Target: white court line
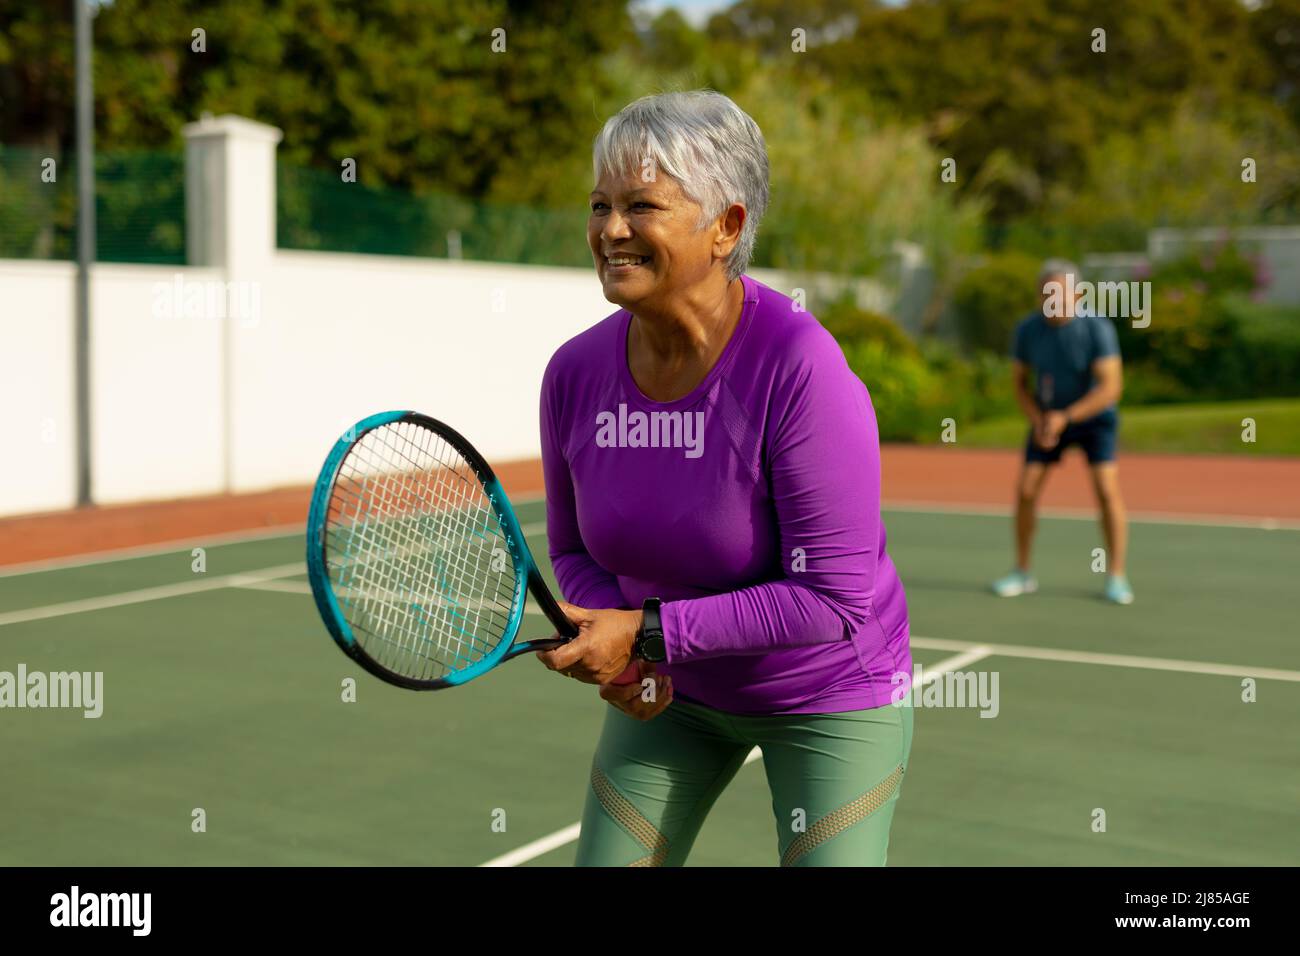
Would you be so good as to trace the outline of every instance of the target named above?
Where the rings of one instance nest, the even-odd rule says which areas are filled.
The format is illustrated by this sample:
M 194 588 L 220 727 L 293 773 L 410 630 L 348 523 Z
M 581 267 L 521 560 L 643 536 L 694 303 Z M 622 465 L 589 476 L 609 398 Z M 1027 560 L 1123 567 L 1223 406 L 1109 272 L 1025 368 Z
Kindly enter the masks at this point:
M 577 840 L 580 830 L 580 822 L 571 825 L 500 856 L 480 865 L 482 867 L 514 867 Z
M 237 589 L 306 595 L 312 595 L 313 593 L 310 583 L 306 581 L 295 581 L 267 580 L 266 581 L 245 583 L 234 585 Z
M 1267 517 L 1228 515 L 1200 515 L 1181 513 L 1149 512 L 1130 512 L 1128 516 L 1129 523 L 1262 530 L 1300 530 L 1300 521 Z M 1010 506 L 977 505 L 949 506 L 941 503 L 896 501 L 882 504 L 882 512 L 896 511 L 906 513 L 984 517 L 1012 518 Z M 1095 509 L 1063 508 L 1045 508 L 1038 511 L 1039 518 L 1094 521 L 1098 520 L 1099 512 Z
M 479 865 L 481 867 L 510 867 L 517 866 L 577 840 L 580 834 L 580 823 L 574 823 L 541 838 Z M 923 687 L 948 672 L 968 665 L 989 656 L 991 652 L 986 646 L 978 645 L 966 650 L 962 653 L 941 661 L 926 669 L 918 686 Z M 743 767 L 761 758 L 761 750 L 755 746 L 742 762 Z
M 0 613 L 0 626 L 58 617 L 226 588 L 269 590 L 306 595 L 311 593 L 308 582 L 267 582 L 304 573 L 305 567 L 300 562 L 210 578 Z M 1229 664 L 1014 645 L 929 638 L 912 635 L 911 644 L 917 648 L 973 652 L 987 647 L 990 654 L 1009 657 L 1213 675 L 1300 682 L 1300 671 Z M 525 534 L 538 527 L 544 528 L 544 522 L 521 527 Z M 541 612 L 529 606 L 526 611 L 536 614 Z
M 1161 658 L 1004 644 L 993 644 L 911 636 L 910 645 L 922 649 L 961 651 L 972 656 L 971 661 L 992 655 L 1016 658 L 1157 670 L 1218 676 L 1247 677 L 1300 683 L 1300 671 L 1283 669 Z M 249 589 L 311 594 L 310 587 L 306 582 L 274 582 L 265 584 L 253 583 L 235 586 Z M 953 667 L 966 666 L 961 654 L 944 664 L 959 660 Z M 540 610 L 527 606 L 526 614 L 542 614 Z
M 992 655 L 1006 657 L 1145 669 L 1219 676 L 1246 677 L 1294 682 L 1300 682 L 1300 671 L 1226 664 L 1079 651 L 1018 645 L 968 642 L 912 636 L 910 640 L 912 646 L 924 649 L 947 650 L 986 648 Z
M 305 526 L 304 522 L 267 527 L 260 529 L 194 536 L 132 547 L 84 553 L 64 558 L 53 558 L 4 566 L 0 566 L 0 578 L 74 568 L 162 555 L 199 546 L 215 546 L 267 540 L 304 534 Z M 544 501 L 544 496 L 531 496 L 510 500 L 515 507 Z M 526 535 L 536 533 L 529 528 L 545 529 L 545 522 L 522 526 Z
M 288 593 L 309 596 L 314 595 L 309 581 L 293 581 L 267 580 L 263 581 L 234 584 L 229 585 L 235 589 L 280 593 Z M 405 603 L 408 599 L 408 595 L 401 592 L 388 592 L 381 600 L 387 603 Z M 524 611 L 525 615 L 545 616 L 545 612 L 531 604 L 526 604 Z M 437 592 L 429 592 L 434 598 L 438 597 Z M 352 592 L 365 596 L 368 592 Z M 370 596 L 374 596 L 374 592 L 369 592 Z
M 196 535 L 191 537 L 126 548 L 87 552 L 65 558 L 53 558 L 0 567 L 0 578 L 74 568 L 162 555 L 192 548 L 251 542 L 292 536 L 304 533 L 305 523 L 273 526 L 255 530 L 208 535 Z
M 0 566 L 0 578 L 155 556 L 198 546 L 233 544 L 291 536 L 303 533 L 305 524 L 294 524 L 243 532 L 203 535 L 135 547 L 94 552 L 75 556 Z M 1300 530 L 1300 520 L 1225 515 L 1221 516 L 1174 513 L 1139 512 L 1129 514 L 1129 523 L 1258 530 Z M 942 503 L 896 501 L 882 503 L 882 512 L 1010 518 L 1010 508 L 1001 506 L 949 506 Z M 1094 510 L 1046 508 L 1040 510 L 1039 517 L 1046 519 L 1096 521 L 1098 513 Z M 545 501 L 544 495 L 511 500 L 517 506 Z M 546 527 L 543 522 L 524 526 L 525 535 L 536 533 L 529 528 Z
M 50 618 L 146 602 L 225 588 L 243 588 L 311 594 L 310 585 L 306 582 L 283 582 L 283 586 L 263 587 L 268 581 L 305 573 L 305 563 L 298 562 L 188 582 L 159 586 L 97 597 L 0 613 L 0 626 Z M 520 526 L 525 536 L 545 531 L 545 522 L 539 522 Z
M 0 626 L 39 620 L 159 600 L 231 587 L 237 587 L 301 573 L 303 569 L 302 562 L 295 563 L 192 581 L 19 610 L 0 614 Z

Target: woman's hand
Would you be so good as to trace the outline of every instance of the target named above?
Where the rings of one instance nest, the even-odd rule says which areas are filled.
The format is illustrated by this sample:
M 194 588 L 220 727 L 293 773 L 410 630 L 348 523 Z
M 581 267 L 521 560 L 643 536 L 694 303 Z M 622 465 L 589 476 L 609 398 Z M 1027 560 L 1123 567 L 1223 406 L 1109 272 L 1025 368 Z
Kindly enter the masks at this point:
M 671 703 L 673 695 L 671 676 L 656 673 L 655 663 L 638 660 L 639 678 L 627 684 L 608 683 L 600 685 L 599 696 L 635 719 L 647 721 L 657 716 Z M 654 678 L 653 693 L 647 695 L 648 687 L 643 683 L 646 677 Z M 646 696 L 652 697 L 648 702 Z
M 537 657 L 549 668 L 588 683 L 607 684 L 626 670 L 630 662 L 636 635 L 642 623 L 642 612 L 611 609 L 585 609 L 559 601 L 560 610 L 580 629 L 577 637 L 554 649 L 537 652 Z

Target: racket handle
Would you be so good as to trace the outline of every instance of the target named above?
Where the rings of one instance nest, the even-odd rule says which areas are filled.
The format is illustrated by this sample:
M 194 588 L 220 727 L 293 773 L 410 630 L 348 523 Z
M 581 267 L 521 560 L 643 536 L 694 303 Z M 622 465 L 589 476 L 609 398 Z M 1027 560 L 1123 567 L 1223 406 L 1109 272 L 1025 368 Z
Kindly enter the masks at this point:
M 555 626 L 557 633 L 561 638 L 570 639 L 577 637 L 578 629 L 565 615 L 536 569 L 532 569 L 529 575 L 528 583 L 529 589 L 550 621 Z
M 515 645 L 509 650 L 502 661 L 509 660 L 526 653 L 544 650 L 549 650 L 567 643 L 569 639 L 557 639 L 551 638 L 531 641 Z

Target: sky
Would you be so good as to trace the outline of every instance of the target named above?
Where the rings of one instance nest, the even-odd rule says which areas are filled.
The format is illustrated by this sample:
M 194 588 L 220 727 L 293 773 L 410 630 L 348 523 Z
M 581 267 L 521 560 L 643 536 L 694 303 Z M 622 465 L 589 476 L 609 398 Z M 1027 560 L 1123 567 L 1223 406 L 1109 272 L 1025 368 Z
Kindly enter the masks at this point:
M 638 0 L 634 6 L 655 15 L 669 7 L 675 7 L 688 22 L 697 28 L 703 28 L 711 14 L 724 10 L 732 5 L 735 0 Z M 902 0 L 885 0 L 889 6 L 901 5 Z
M 697 28 L 702 28 L 712 14 L 731 6 L 731 0 L 642 0 L 634 5 L 654 15 L 669 7 L 675 7 L 687 21 Z

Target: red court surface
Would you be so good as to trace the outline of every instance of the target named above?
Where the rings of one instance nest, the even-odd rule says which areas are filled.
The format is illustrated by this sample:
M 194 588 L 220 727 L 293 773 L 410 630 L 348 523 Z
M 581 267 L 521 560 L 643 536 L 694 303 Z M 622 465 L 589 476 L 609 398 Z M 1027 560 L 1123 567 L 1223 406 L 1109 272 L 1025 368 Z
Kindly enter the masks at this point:
M 0 519 L 0 567 L 132 547 L 199 540 L 216 535 L 300 526 L 305 522 L 310 488 L 299 487 L 242 495 L 224 495 L 100 507 Z M 1179 516 L 1231 520 L 1269 520 L 1289 525 L 1300 520 L 1300 459 L 1129 454 L 1120 459 L 1121 485 L 1132 516 Z M 962 449 L 955 446 L 886 445 L 882 450 L 883 495 L 886 505 L 1009 511 L 1020 459 L 1018 451 Z M 1080 455 L 1069 453 L 1050 478 L 1043 506 L 1046 511 L 1080 511 L 1094 508 L 1086 464 Z M 543 493 L 540 462 L 534 460 L 494 465 L 510 497 L 519 499 Z

